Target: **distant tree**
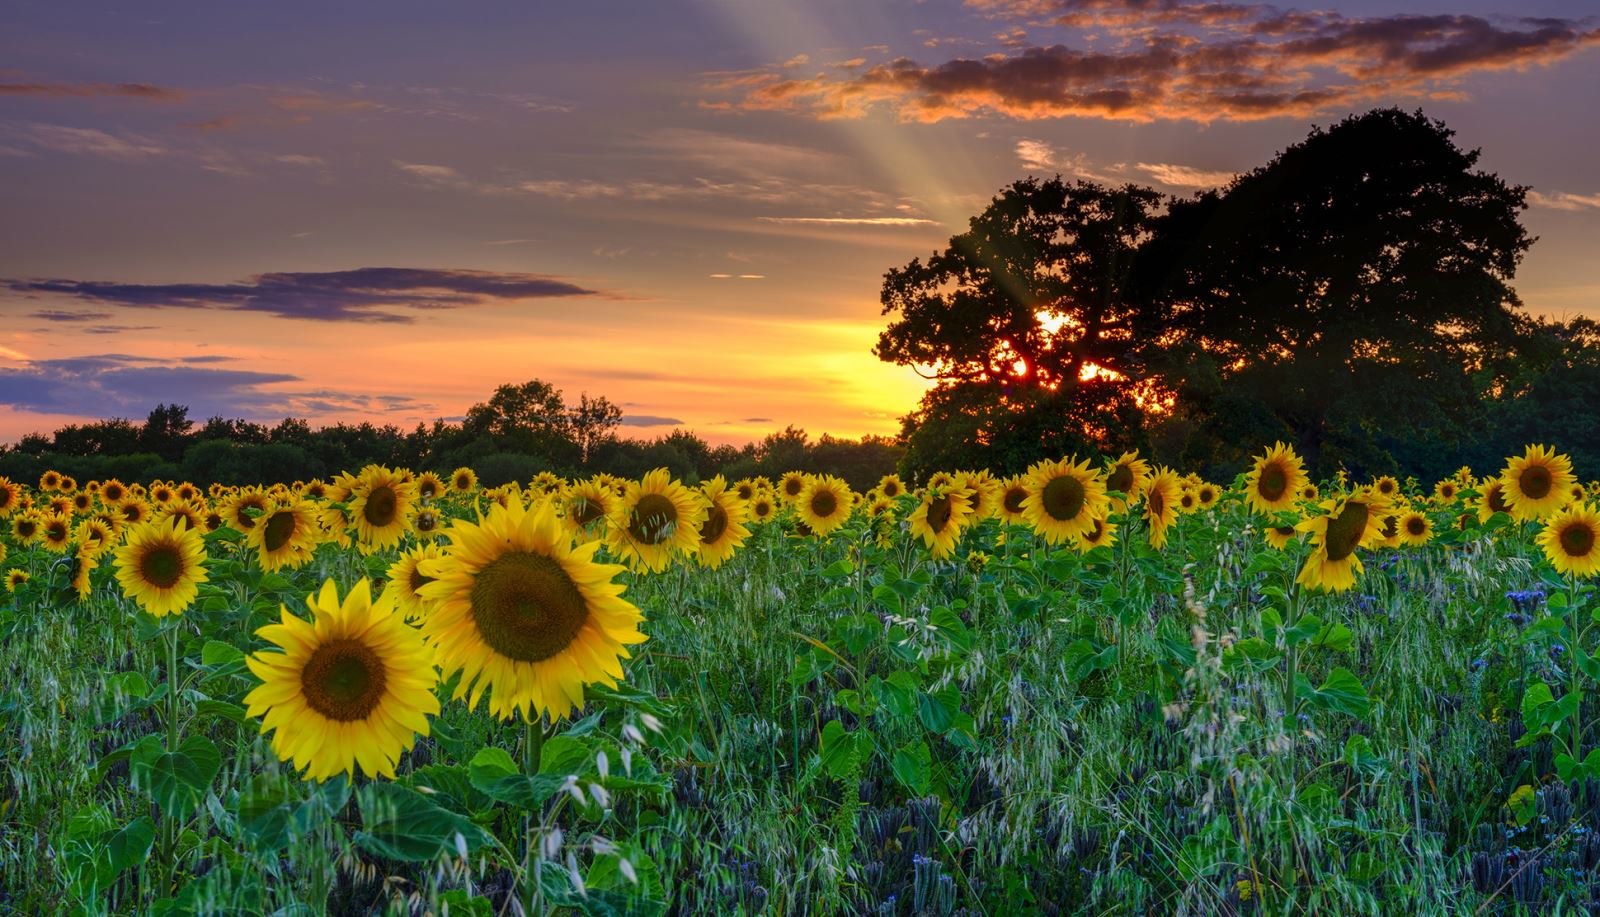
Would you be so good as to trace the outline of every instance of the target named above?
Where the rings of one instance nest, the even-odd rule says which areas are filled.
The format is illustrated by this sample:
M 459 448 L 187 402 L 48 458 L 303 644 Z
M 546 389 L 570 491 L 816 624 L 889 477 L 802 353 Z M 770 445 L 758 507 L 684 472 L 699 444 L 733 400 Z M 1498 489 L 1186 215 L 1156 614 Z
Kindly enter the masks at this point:
M 140 431 L 140 449 L 157 454 L 168 462 L 177 461 L 183 454 L 186 443 L 194 425 L 188 416 L 188 406 L 174 404 L 158 404 L 148 415 L 144 425 Z
M 572 437 L 569 420 L 561 391 L 547 382 L 532 380 L 519 385 L 508 384 L 499 386 L 487 402 L 477 404 L 468 410 L 462 426 L 463 434 L 472 439 L 484 439 L 500 452 L 539 456 L 548 466 L 563 467 L 575 465 L 581 460 L 581 450 Z
M 587 463 L 592 451 L 597 444 L 612 436 L 621 422 L 622 410 L 603 396 L 591 399 L 586 393 L 581 393 L 578 404 L 566 406 L 566 423 L 569 435 L 578 448 L 580 462 Z
M 880 300 L 890 320 L 874 351 L 883 360 L 912 367 L 938 382 L 907 421 L 907 436 L 919 436 L 924 445 L 910 449 L 908 462 L 936 454 L 975 465 L 987 438 L 1005 430 L 1006 448 L 1036 459 L 1052 449 L 1052 420 L 1047 413 L 1068 406 L 1074 420 L 1121 434 L 1131 419 L 1125 407 L 1148 375 L 1139 351 L 1144 340 L 1140 303 L 1128 294 L 1137 250 L 1149 236 L 1161 196 L 1152 189 L 1133 185 L 1112 188 L 1089 182 L 1068 183 L 1060 179 L 1027 178 L 1009 185 L 942 251 L 886 273 Z M 965 442 L 966 450 L 953 454 L 939 442 Z M 1033 431 L 1045 437 L 1029 445 L 1025 438 Z
M 1509 281 L 1532 239 L 1518 222 L 1526 191 L 1475 168 L 1480 153 L 1459 149 L 1445 125 L 1418 114 L 1382 108 L 1318 130 L 1223 189 L 1172 202 L 1139 255 L 1139 294 L 1161 320 L 1147 332 L 1166 347 L 1179 340 L 1207 351 L 1219 390 L 1245 394 L 1267 406 L 1320 474 L 1339 464 L 1370 464 L 1376 433 L 1408 437 L 1464 429 L 1482 395 L 1504 379 L 1516 348 L 1531 326 Z M 1175 379 L 1193 367 L 1168 360 L 1160 369 Z

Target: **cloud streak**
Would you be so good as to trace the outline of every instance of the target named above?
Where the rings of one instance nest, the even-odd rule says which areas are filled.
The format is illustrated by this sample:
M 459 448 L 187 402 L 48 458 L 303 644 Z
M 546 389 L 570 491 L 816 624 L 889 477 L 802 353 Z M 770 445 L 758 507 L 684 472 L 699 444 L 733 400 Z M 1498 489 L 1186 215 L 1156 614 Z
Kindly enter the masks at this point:
M 596 291 L 547 275 L 455 269 L 370 267 L 334 272 L 284 272 L 260 274 L 242 282 L 225 284 L 190 283 L 148 284 L 60 279 L 0 279 L 0 288 L 21 294 L 69 297 L 84 302 L 143 308 L 215 309 L 266 314 L 279 317 L 317 321 L 412 322 L 415 316 L 392 310 L 441 310 L 544 298 L 596 295 Z M 51 321 L 68 321 L 63 310 L 47 310 Z
M 1049 26 L 1080 31 L 1110 27 L 1118 41 L 1081 47 L 1082 42 L 1042 45 L 925 65 L 905 56 L 864 68 L 836 68 L 797 78 L 778 68 L 709 75 L 707 107 L 800 112 L 822 118 L 858 118 L 882 108 L 904 121 L 925 122 L 992 115 L 1023 119 L 1085 117 L 1144 122 L 1157 120 L 1246 121 L 1288 116 L 1301 117 L 1378 100 L 1459 97 L 1456 80 L 1470 74 L 1551 64 L 1600 44 L 1600 29 L 1578 19 L 1523 19 L 1500 22 L 1469 15 L 1405 15 L 1346 17 L 1336 12 L 1282 12 L 1271 6 L 1146 0 L 972 0 L 969 4 L 1001 17 L 1045 17 Z
M 112 97 L 158 101 L 172 101 L 184 99 L 188 94 L 180 90 L 143 83 L 76 83 L 2 82 L 0 86 L 0 96 L 52 98 Z

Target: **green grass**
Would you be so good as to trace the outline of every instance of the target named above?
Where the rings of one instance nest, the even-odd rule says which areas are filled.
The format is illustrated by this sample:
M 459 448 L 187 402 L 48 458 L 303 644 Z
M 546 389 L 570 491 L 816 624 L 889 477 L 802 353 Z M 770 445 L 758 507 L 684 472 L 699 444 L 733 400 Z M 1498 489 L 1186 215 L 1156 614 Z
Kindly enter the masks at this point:
M 1270 551 L 1238 507 L 1186 516 L 1165 551 L 1151 552 L 1138 525 L 1123 527 L 1120 544 L 1080 557 L 989 521 L 966 536 L 956 561 L 935 562 L 903 534 L 881 549 L 862 519 L 824 543 L 766 526 L 723 568 L 627 577 L 650 634 L 617 692 L 597 692 L 560 762 L 609 787 L 609 806 L 580 805 L 565 791 L 526 805 L 480 777 L 484 748 L 501 748 L 520 768 L 527 731 L 448 701 L 432 735 L 402 761 L 399 797 L 362 779 L 319 787 L 296 779 L 235 707 L 254 682 L 225 648 L 260 649 L 252 631 L 331 576 L 344 588 L 389 563 L 324 545 L 312 566 L 263 576 L 236 545 L 212 535 L 212 583 L 178 624 L 181 734 L 209 739 L 221 761 L 187 806 L 140 779 L 120 749 L 167 730 L 165 632 L 122 599 L 104 569 L 89 601 L 61 601 L 53 554 L 15 547 L 7 563 L 35 573 L 0 620 L 0 913 L 173 913 L 512 913 L 511 906 L 600 913 L 947 914 L 1423 914 L 1576 913 L 1594 905 L 1600 785 L 1558 779 L 1552 738 L 1515 748 L 1525 688 L 1542 680 L 1559 696 L 1591 685 L 1571 671 L 1573 630 L 1510 623 L 1508 590 L 1569 591 L 1531 548 L 1531 533 L 1497 520 L 1425 548 L 1371 552 L 1358 588 L 1338 597 L 1302 593 L 1292 585 L 1304 547 Z M 1580 749 L 1591 747 L 1593 703 L 1578 704 Z M 1578 592 L 1569 610 L 1586 624 L 1591 595 Z M 1324 624 L 1290 645 L 1309 615 Z M 596 752 L 606 751 L 611 777 L 597 775 Z M 626 748 L 635 780 L 621 781 Z M 1524 785 L 1530 802 L 1507 806 Z

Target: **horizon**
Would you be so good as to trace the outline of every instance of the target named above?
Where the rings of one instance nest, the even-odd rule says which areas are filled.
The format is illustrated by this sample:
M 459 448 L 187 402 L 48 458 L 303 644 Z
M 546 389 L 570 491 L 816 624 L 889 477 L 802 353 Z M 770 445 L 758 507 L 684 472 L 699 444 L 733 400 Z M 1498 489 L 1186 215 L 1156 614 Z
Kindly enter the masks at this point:
M 0 441 L 118 415 L 137 422 L 159 402 L 189 404 L 193 416 L 401 426 L 458 417 L 502 383 L 544 378 L 568 394 L 606 396 L 625 410 L 623 435 L 649 439 L 681 427 L 715 444 L 742 445 L 794 424 L 815 436 L 891 435 L 931 382 L 874 357 L 882 273 L 940 247 L 1006 183 L 1029 174 L 1145 184 L 1175 196 L 1214 186 L 1344 115 L 1391 103 L 1443 120 L 1489 172 L 1533 189 L 1522 221 L 1537 237 L 1514 282 L 1530 314 L 1595 315 L 1592 241 L 1600 232 L 1600 132 L 1585 99 L 1600 82 L 1600 24 L 1573 2 L 1502 4 L 1466 0 L 1397 6 L 1361 1 L 1295 15 L 1264 5 L 1034 0 L 790 4 L 726 1 L 651 5 L 620 22 L 595 9 L 384 7 L 381 18 L 356 9 L 166 7 L 159 21 L 113 7 L 92 18 L 40 4 L 23 6 L 0 45 L 0 196 L 6 211 L 0 269 Z M 1203 64 L 1193 48 L 1242 55 L 1233 67 Z

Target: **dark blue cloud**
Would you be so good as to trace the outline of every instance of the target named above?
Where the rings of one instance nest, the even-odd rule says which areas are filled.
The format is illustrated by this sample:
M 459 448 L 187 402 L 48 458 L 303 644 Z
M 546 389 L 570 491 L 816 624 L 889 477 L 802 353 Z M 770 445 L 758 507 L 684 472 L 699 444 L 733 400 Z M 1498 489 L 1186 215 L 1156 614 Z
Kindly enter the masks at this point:
M 226 416 L 269 421 L 289 415 L 348 412 L 379 413 L 416 409 L 421 405 L 403 396 L 352 396 L 342 392 L 293 390 L 282 386 L 303 381 L 292 374 L 216 368 L 210 365 L 232 359 L 216 354 L 169 361 L 125 354 L 101 354 L 32 362 L 16 368 L 0 368 L 0 403 L 34 413 L 104 417 L 115 416 L 141 417 L 158 403 L 186 404 L 192 417 Z
M 281 317 L 324 321 L 411 322 L 415 318 L 389 309 L 428 310 L 449 309 L 528 299 L 593 295 L 597 292 L 547 275 L 454 269 L 373 267 L 331 272 L 280 272 L 257 275 L 244 282 L 225 284 L 192 283 L 148 284 L 60 279 L 0 279 L 0 286 L 20 294 L 67 296 L 85 302 L 132 307 L 214 309 L 264 313 Z M 71 313 L 61 310 L 45 310 L 34 315 L 52 321 L 94 320 L 64 316 L 87 315 L 103 318 L 105 313 Z

